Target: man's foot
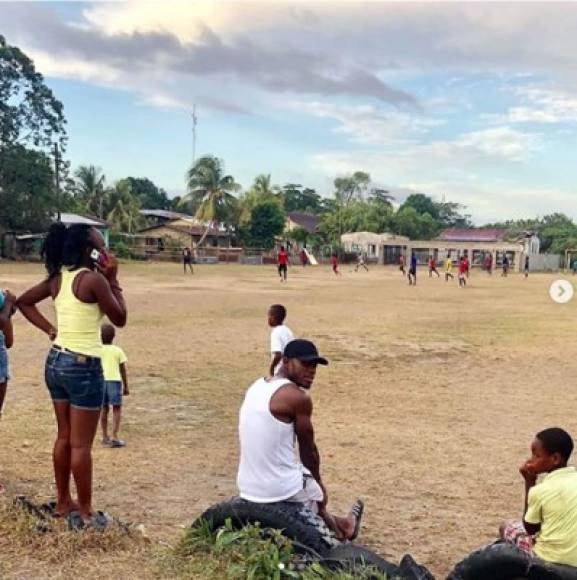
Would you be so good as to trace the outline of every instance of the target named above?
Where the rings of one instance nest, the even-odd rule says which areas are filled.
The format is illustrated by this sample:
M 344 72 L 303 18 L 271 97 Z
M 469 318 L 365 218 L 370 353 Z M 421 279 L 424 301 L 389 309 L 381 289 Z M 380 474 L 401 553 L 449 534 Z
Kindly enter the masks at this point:
M 102 446 L 109 447 L 110 447 L 111 441 L 110 437 L 106 436 L 108 437 L 104 437 L 101 442 Z
M 118 448 L 125 447 L 126 445 L 125 441 L 118 439 L 114 438 L 110 440 L 110 442 L 109 447 L 114 448 Z

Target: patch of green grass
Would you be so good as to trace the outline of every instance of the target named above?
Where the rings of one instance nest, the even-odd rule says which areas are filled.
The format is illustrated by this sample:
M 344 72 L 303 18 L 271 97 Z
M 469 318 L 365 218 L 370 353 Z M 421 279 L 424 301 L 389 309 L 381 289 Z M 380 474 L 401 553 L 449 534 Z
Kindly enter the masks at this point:
M 284 580 L 288 579 L 309 580 L 386 580 L 385 576 L 368 567 L 357 568 L 352 572 L 333 572 L 324 567 L 320 563 L 307 561 L 293 551 L 292 543 L 278 530 L 262 529 L 257 525 L 247 526 L 240 530 L 234 529 L 229 519 L 224 527 L 214 532 L 206 521 L 198 527 L 189 529 L 179 543 L 174 547 L 158 555 L 159 574 L 164 577 L 188 577 L 221 578 L 240 580 Z

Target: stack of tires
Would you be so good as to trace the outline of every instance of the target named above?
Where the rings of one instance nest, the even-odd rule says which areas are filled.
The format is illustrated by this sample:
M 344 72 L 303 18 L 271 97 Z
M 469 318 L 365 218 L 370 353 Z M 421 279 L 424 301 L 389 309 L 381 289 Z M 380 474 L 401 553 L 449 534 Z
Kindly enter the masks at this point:
M 234 528 L 239 529 L 246 525 L 259 523 L 262 528 L 278 529 L 293 542 L 294 549 L 308 558 L 320 562 L 328 568 L 335 570 L 347 570 L 351 571 L 360 566 L 370 566 L 391 578 L 409 580 L 434 580 L 433 576 L 423 567 L 415 563 L 410 556 L 405 556 L 400 565 L 390 563 L 368 549 L 349 542 L 340 542 L 326 525 L 322 519 L 302 504 L 287 502 L 280 502 L 261 504 L 250 502 L 236 497 L 209 508 L 193 523 L 193 527 L 199 526 L 202 521 L 207 521 L 213 531 L 224 526 L 229 518 Z

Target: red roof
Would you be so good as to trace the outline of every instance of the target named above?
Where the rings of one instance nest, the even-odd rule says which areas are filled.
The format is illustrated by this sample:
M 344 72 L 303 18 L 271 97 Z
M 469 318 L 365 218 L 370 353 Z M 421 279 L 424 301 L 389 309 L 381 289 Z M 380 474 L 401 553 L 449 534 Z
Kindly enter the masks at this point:
M 503 241 L 506 231 L 507 230 L 495 228 L 450 228 L 443 231 L 439 236 L 439 240 L 461 242 L 496 242 Z

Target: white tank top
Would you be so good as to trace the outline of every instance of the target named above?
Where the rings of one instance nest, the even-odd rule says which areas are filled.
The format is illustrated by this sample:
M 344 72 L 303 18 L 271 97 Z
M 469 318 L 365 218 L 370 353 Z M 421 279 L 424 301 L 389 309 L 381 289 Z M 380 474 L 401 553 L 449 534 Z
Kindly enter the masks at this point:
M 240 449 L 240 462 L 237 480 L 240 495 L 243 499 L 259 503 L 267 503 L 281 501 L 298 493 L 303 487 L 303 475 L 301 465 L 297 462 L 295 454 L 295 432 L 293 423 L 285 423 L 275 418 L 270 411 L 270 400 L 279 388 L 291 382 L 285 378 L 273 379 L 269 381 L 261 377 L 248 390 L 240 410 L 239 425 Z

